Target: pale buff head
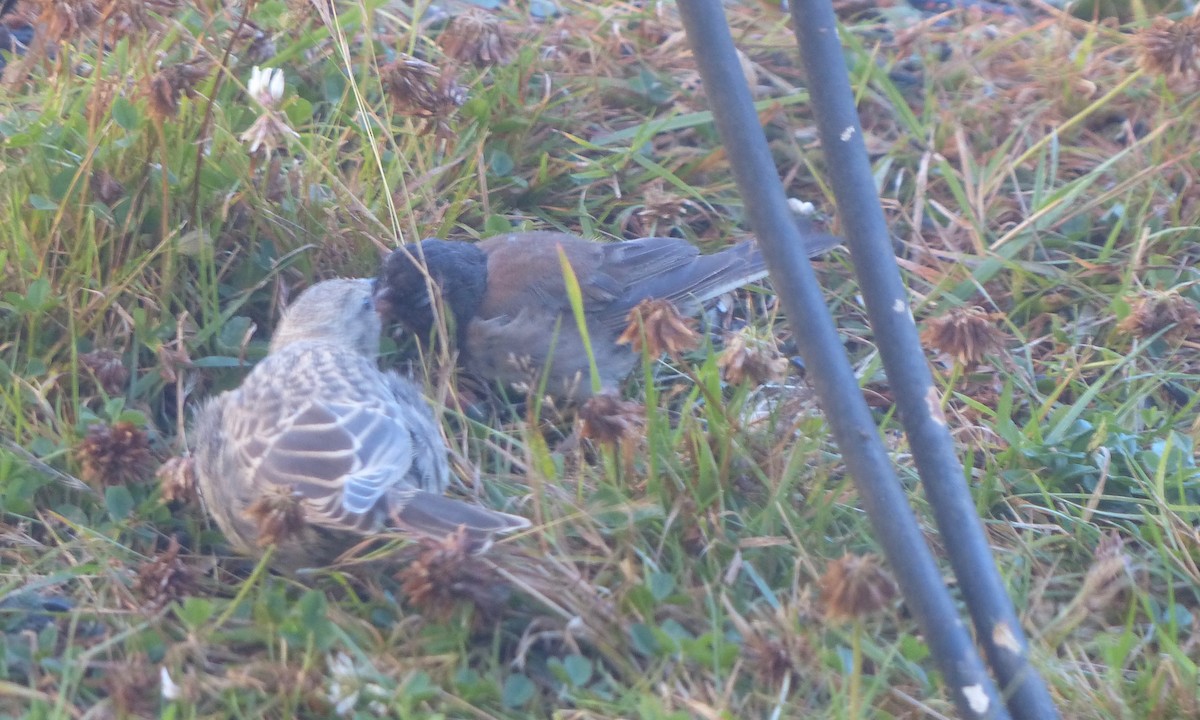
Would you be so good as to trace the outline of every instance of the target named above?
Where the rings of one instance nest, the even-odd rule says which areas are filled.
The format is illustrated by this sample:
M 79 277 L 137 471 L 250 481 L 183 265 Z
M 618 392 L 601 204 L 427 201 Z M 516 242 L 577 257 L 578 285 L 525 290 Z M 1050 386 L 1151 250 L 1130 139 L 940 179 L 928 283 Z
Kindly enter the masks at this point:
M 381 323 L 372 298 L 373 279 L 335 279 L 321 282 L 309 287 L 286 309 L 270 343 L 270 352 L 276 352 L 290 344 L 303 341 L 317 341 L 333 343 L 350 348 L 370 357 L 378 355 L 380 345 Z

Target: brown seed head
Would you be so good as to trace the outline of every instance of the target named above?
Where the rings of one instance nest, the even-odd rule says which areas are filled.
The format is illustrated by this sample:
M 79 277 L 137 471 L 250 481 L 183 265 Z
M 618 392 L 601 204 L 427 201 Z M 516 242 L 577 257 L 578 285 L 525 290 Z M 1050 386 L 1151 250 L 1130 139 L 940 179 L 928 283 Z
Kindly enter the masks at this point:
M 276 56 L 276 46 L 274 40 L 274 34 L 265 31 L 254 22 L 244 18 L 238 21 L 245 23 L 228 38 L 237 47 L 241 46 L 245 49 L 238 51 L 240 61 L 253 67 L 265 65 Z M 282 18 L 279 26 L 292 30 L 301 27 L 304 23 L 286 24 L 291 17 Z M 310 9 L 315 9 L 309 4 Z
M 828 620 L 841 621 L 859 618 L 875 613 L 888 606 L 897 593 L 897 588 L 889 573 L 882 567 L 877 556 L 868 554 L 860 556 L 848 554 L 830 563 L 819 582 L 821 596 L 824 602 L 824 614 Z
M 310 0 L 285 0 L 286 12 L 279 27 L 288 28 L 304 28 L 310 21 L 319 20 L 319 12 Z
M 464 527 L 440 540 L 422 538 L 404 554 L 409 563 L 395 575 L 410 603 L 423 613 L 438 619 L 447 618 L 459 603 L 468 603 L 487 614 L 494 614 L 507 599 L 509 592 L 500 577 L 485 563 L 472 553 Z
M 172 18 L 178 10 L 180 5 L 179 0 L 100 0 L 96 3 L 101 10 L 101 14 L 110 34 L 117 39 L 136 32 L 144 32 L 159 29 L 164 25 L 163 18 Z
M 197 503 L 199 499 L 193 457 L 171 457 L 154 473 L 160 484 L 160 497 L 163 502 L 181 502 L 189 504 Z
M 121 421 L 111 425 L 95 424 L 89 427 L 86 435 L 76 452 L 78 459 L 82 465 L 82 476 L 85 481 L 101 486 L 124 485 L 145 479 L 151 460 L 147 435 L 144 430 L 127 421 Z
M 786 375 L 788 364 L 787 358 L 783 357 L 771 342 L 754 336 L 747 331 L 743 331 L 727 340 L 725 347 L 718 359 L 718 364 L 726 381 L 735 385 L 740 384 L 748 378 L 757 385 L 769 382 L 777 382 Z
M 427 118 L 443 118 L 448 116 L 466 100 L 466 89 L 456 83 L 451 74 L 440 70 L 434 65 L 409 56 L 403 56 L 383 67 L 381 72 L 383 85 L 392 100 L 395 111 L 399 114 Z
M 581 422 L 580 436 L 601 443 L 615 443 L 636 438 L 645 424 L 644 407 L 639 403 L 623 400 L 611 394 L 601 394 L 589 398 L 580 409 L 578 414 Z
M 496 17 L 481 9 L 471 9 L 452 18 L 439 38 L 438 43 L 446 55 L 460 62 L 471 63 L 478 67 L 484 67 L 494 64 L 508 64 L 514 53 L 514 46 L 509 34 Z
M 777 688 L 787 679 L 794 681 L 798 679 L 801 664 L 811 660 L 812 650 L 800 636 L 781 637 L 775 634 L 769 634 L 775 629 L 766 629 L 766 632 L 754 631 L 744 638 L 745 658 L 747 665 L 763 684 Z
M 243 511 L 244 516 L 257 524 L 258 535 L 257 544 L 261 547 L 284 542 L 300 534 L 306 526 L 303 496 L 292 488 L 273 485 L 267 489 Z
M 448 146 L 456 137 L 449 120 L 466 99 L 468 90 L 456 82 L 452 73 L 447 71 L 439 71 L 434 65 L 406 56 L 402 56 L 382 69 L 382 81 L 384 89 L 391 98 L 396 113 L 421 119 L 418 130 L 423 134 L 433 134 L 440 147 Z
M 89 118 L 99 118 L 109 114 L 114 100 L 122 90 L 121 86 L 115 79 L 99 77 L 94 82 L 86 103 L 86 112 Z
M 676 359 L 684 352 L 695 349 L 699 345 L 700 336 L 694 329 L 694 320 L 682 316 L 671 301 L 663 299 L 648 299 L 640 302 L 628 315 L 628 325 L 617 340 L 617 344 L 630 344 L 635 352 L 641 352 L 643 348 L 650 357 L 657 357 L 665 353 Z
M 985 356 L 1002 348 L 1004 336 L 994 324 L 995 316 L 978 307 L 953 308 L 940 317 L 927 320 L 925 329 L 921 334 L 921 339 L 925 344 L 949 355 L 957 362 L 968 368 L 979 364 Z
M 685 199 L 677 194 L 666 190 L 663 181 L 658 180 L 643 189 L 643 208 L 637 212 L 638 216 L 645 220 L 657 219 L 674 223 L 681 219 L 694 204 L 691 200 Z
M 1194 341 L 1200 340 L 1200 312 L 1195 303 L 1173 290 L 1167 291 L 1150 291 L 1144 293 L 1130 302 L 1131 313 L 1117 325 L 1118 331 L 1131 334 L 1139 339 L 1145 339 L 1169 327 L 1162 337 L 1169 342 Z
M 432 64 L 407 56 L 402 56 L 381 68 L 381 76 L 384 87 L 393 101 L 395 111 L 402 114 L 428 113 L 437 104 L 434 98 L 439 74 L 438 68 Z
M 1148 72 L 1170 76 L 1186 76 L 1200 69 L 1200 16 L 1194 15 L 1179 21 L 1160 16 L 1155 18 L 1150 26 L 1139 31 L 1134 38 L 1139 51 L 1138 65 Z
M 1085 606 L 1089 611 L 1098 612 L 1103 610 L 1114 602 L 1122 593 L 1133 585 L 1134 573 L 1133 563 L 1125 551 L 1123 539 L 1115 531 L 1105 535 L 1095 550 L 1093 564 L 1089 567 L 1077 597 L 1084 600 Z
M 148 91 L 150 112 L 159 119 L 173 118 L 178 113 L 178 99 L 180 92 L 172 86 L 168 74 L 163 70 L 150 77 Z
M 202 79 L 208 76 L 213 64 L 206 58 L 196 58 L 190 61 L 176 64 L 163 68 L 150 78 L 147 93 L 149 97 L 151 113 L 160 120 L 174 117 L 178 113 L 180 96 L 194 97 L 196 84 Z
M 197 588 L 191 569 L 179 559 L 180 545 L 176 537 L 172 535 L 167 549 L 150 560 L 140 565 L 133 583 L 133 590 L 149 607 L 158 608 L 192 593 Z
M 92 0 L 44 0 L 41 4 L 41 12 L 38 19 L 39 30 L 50 45 L 56 45 L 63 41 L 70 41 L 97 23 L 101 17 L 101 12 Z
M 108 697 L 114 717 L 134 717 L 155 715 L 161 698 L 159 692 L 160 674 L 146 659 L 143 653 L 135 653 L 123 660 L 113 663 L 105 670 L 99 673 L 95 681 L 102 685 L 104 696 Z
M 125 187 L 111 174 L 98 168 L 92 172 L 90 187 L 96 198 L 111 208 L 126 195 Z
M 728 611 L 729 621 L 742 638 L 745 664 L 763 684 L 780 688 L 786 681 L 799 679 L 803 667 L 811 665 L 815 655 L 807 639 L 797 631 L 796 618 L 803 613 L 796 606 L 781 605 L 770 615 L 759 614 L 752 620 L 741 616 L 726 597 L 724 602 Z
M 110 349 L 97 349 L 79 356 L 80 363 L 83 367 L 94 380 L 97 386 L 110 396 L 116 396 L 124 393 L 129 379 L 129 373 L 122 360 L 120 355 Z

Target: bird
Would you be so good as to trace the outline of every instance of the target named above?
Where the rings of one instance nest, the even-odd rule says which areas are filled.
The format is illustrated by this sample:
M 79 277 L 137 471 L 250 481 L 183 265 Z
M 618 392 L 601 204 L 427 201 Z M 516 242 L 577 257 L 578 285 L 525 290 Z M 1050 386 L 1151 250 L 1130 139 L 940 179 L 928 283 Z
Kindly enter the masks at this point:
M 767 275 L 766 265 L 755 242 L 740 243 L 713 254 L 702 255 L 694 245 L 681 238 L 655 237 L 604 243 L 561 232 L 535 231 L 508 233 L 473 242 L 429 238 L 392 251 L 380 265 L 375 299 L 385 320 L 397 323 L 424 343 L 431 340 L 436 323 L 434 307 L 448 310 L 451 335 L 460 365 L 470 375 L 517 388 L 545 378 L 545 392 L 559 404 L 584 403 L 594 395 L 587 349 L 575 321 L 558 250 L 569 262 L 580 288 L 586 329 L 600 383 L 600 394 L 613 393 L 637 364 L 639 356 L 631 347 L 618 343 L 632 310 L 645 299 L 668 299 L 683 316 L 696 316 L 706 301 Z M 841 242 L 837 237 L 805 231 L 806 251 L 811 257 Z
M 377 366 L 382 323 L 373 303 L 373 279 L 332 279 L 312 285 L 286 309 L 270 341 L 268 353 L 236 388 L 206 401 L 196 414 L 193 431 L 195 483 L 205 507 L 237 553 L 258 558 L 273 544 L 271 563 L 289 572 L 329 564 L 363 540 L 394 531 L 439 540 L 463 531 L 473 552 L 483 552 L 496 535 L 528 528 L 526 519 L 444 496 L 450 477 L 447 450 L 429 405 L 413 382 Z

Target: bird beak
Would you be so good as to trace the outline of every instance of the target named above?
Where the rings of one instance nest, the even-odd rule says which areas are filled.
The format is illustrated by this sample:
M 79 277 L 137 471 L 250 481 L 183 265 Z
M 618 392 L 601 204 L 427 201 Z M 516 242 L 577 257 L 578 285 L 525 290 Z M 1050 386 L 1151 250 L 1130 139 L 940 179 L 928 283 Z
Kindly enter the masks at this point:
M 372 279 L 373 286 L 372 299 L 374 303 L 376 312 L 386 320 L 391 317 L 393 308 L 391 303 L 387 298 L 386 286 L 377 279 Z

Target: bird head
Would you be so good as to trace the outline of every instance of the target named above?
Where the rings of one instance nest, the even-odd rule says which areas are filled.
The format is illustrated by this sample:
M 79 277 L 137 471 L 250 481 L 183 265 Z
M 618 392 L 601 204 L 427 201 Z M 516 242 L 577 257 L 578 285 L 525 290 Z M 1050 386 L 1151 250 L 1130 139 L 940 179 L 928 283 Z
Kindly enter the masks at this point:
M 410 244 L 391 253 L 381 267 L 374 295 L 384 319 L 398 323 L 422 341 L 427 341 L 436 325 L 435 307 L 440 306 L 452 314 L 448 321 L 460 323 L 459 331 L 475 316 L 487 287 L 487 256 L 474 243 L 427 239 L 418 244 Z M 430 294 L 431 282 L 436 299 Z
M 325 341 L 349 347 L 371 357 L 379 355 L 381 322 L 373 301 L 374 279 L 334 279 L 318 283 L 305 290 L 285 311 L 271 341 L 270 350 L 274 352 L 292 343 L 303 341 Z

